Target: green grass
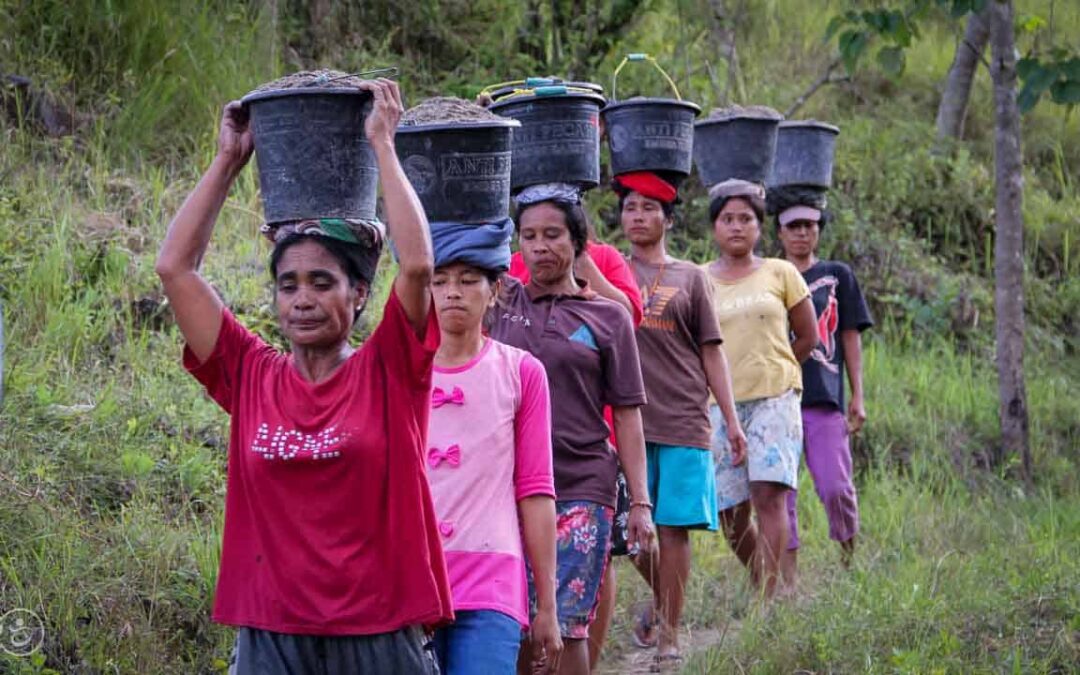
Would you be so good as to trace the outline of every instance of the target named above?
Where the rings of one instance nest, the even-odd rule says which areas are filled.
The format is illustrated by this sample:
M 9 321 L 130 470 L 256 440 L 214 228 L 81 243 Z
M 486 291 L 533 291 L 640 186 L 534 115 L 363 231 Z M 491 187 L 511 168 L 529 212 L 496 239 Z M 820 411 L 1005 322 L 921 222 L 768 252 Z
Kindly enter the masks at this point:
M 936 85 L 952 57 L 951 29 L 934 22 L 909 56 L 907 75 L 892 83 L 868 67 L 848 86 L 822 90 L 803 112 L 843 126 L 833 203 L 840 220 L 824 236 L 825 253 L 854 263 L 880 322 L 866 342 L 867 429 L 855 445 L 864 531 L 854 569 L 844 573 L 807 476 L 803 475 L 803 598 L 762 615 L 756 608 L 742 571 L 720 538 L 697 535 L 687 617 L 691 626 L 726 630 L 721 646 L 692 659 L 688 672 L 1074 672 L 1078 671 L 1080 382 L 1076 317 L 1080 310 L 1080 226 L 1075 168 L 1080 166 L 1080 118 L 1043 102 L 1025 120 L 1029 349 L 1028 391 L 1036 480 L 1035 494 L 1021 495 L 1014 465 L 983 468 L 998 435 L 992 335 L 992 129 L 986 75 L 980 70 L 965 145 L 950 159 L 929 154 Z M 44 140 L 0 120 L 0 286 L 7 340 L 4 405 L 0 410 L 0 608 L 30 608 L 46 621 L 47 643 L 37 659 L 0 656 L 1 672 L 216 672 L 224 666 L 233 633 L 209 621 L 221 536 L 227 419 L 180 367 L 180 343 L 151 267 L 164 227 L 208 160 L 220 103 L 281 72 L 284 55 L 267 36 L 271 3 L 229 4 L 164 0 L 1 3 L 0 70 L 30 72 L 95 116 L 76 138 Z M 830 16 L 846 4 L 833 0 L 809 10 L 794 0 L 754 0 L 754 20 L 741 37 L 748 100 L 785 107 L 817 74 L 830 55 L 819 39 Z M 243 173 L 219 221 L 204 271 L 245 323 L 275 341 L 255 172 Z M 693 0 L 669 0 L 651 7 L 627 32 L 619 51 L 648 51 L 660 57 L 688 94 L 708 108 L 715 100 L 701 59 L 722 70 L 705 30 Z M 461 34 L 502 36 L 448 72 L 431 68 L 424 55 L 393 55 L 384 37 L 341 46 L 342 68 L 395 62 L 418 70 L 403 77 L 415 90 L 467 92 L 518 73 L 513 26 L 478 24 Z M 676 239 L 679 253 L 699 259 L 712 255 L 699 185 L 689 189 Z M 611 195 L 601 190 L 588 198 L 600 230 L 611 235 Z M 644 596 L 644 587 L 624 564 L 619 606 Z M 1080 24 L 1080 8 L 1058 2 L 1058 36 Z M 385 264 L 361 337 L 376 319 L 391 271 Z M 627 616 L 619 612 L 610 649 L 624 651 Z M 619 56 L 613 52 L 592 79 L 605 82 Z M 627 85 L 654 86 L 639 73 Z M 1025 8 L 1046 14 L 1049 0 Z
M 1046 495 L 1024 500 L 998 496 L 971 496 L 962 489 L 937 491 L 931 500 L 919 481 L 878 474 L 862 482 L 860 493 L 862 532 L 856 564 L 847 572 L 839 566 L 837 548 L 827 538 L 827 522 L 811 499 L 801 503 L 805 536 L 801 557 L 803 597 L 765 613 L 748 606 L 746 596 L 721 597 L 716 619 L 745 615 L 741 623 L 725 643 L 694 658 L 687 671 L 697 673 L 865 672 L 870 673 L 1073 673 L 1080 662 L 1078 603 L 1080 513 L 1074 504 Z M 698 548 L 698 563 L 705 575 L 734 566 L 732 556 L 715 539 Z
M 828 539 L 828 522 L 805 469 L 800 483 L 800 596 L 761 613 L 742 568 L 720 537 L 698 533 L 694 540 L 695 569 L 688 590 L 687 622 L 691 629 L 716 628 L 725 634 L 722 643 L 688 662 L 689 673 L 789 673 L 793 672 L 874 673 L 1067 673 L 1080 668 L 1080 510 L 1073 462 L 1080 438 L 1076 424 L 1080 408 L 1073 396 L 1076 379 L 1041 370 L 1028 381 L 1041 486 L 1035 495 L 1025 498 L 1012 481 L 973 468 L 974 459 L 995 436 L 996 400 L 991 374 L 983 361 L 939 345 L 918 351 L 872 340 L 867 347 L 866 364 L 870 420 L 863 438 L 856 445 L 861 531 L 856 562 L 849 572 L 840 567 L 839 548 Z M 648 597 L 645 588 L 629 565 L 621 566 L 620 606 Z M 629 616 L 616 619 L 614 652 L 627 652 Z

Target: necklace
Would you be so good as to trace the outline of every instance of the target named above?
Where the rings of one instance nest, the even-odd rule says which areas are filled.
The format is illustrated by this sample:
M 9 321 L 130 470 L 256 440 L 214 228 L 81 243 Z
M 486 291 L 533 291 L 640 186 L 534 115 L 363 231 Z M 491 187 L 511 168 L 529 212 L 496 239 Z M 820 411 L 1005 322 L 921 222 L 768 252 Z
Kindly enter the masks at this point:
M 648 314 L 651 309 L 656 296 L 656 292 L 662 280 L 665 271 L 667 258 L 665 256 L 660 265 L 658 272 L 647 291 L 643 290 L 644 313 Z

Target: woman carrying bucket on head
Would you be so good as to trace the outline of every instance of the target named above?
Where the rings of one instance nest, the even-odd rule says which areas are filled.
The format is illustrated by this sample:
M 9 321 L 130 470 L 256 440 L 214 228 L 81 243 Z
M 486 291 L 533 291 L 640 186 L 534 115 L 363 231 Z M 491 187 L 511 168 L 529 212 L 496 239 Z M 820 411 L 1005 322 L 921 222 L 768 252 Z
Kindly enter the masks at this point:
M 560 673 L 590 673 L 586 640 L 597 603 L 599 589 L 609 558 L 616 495 L 615 477 L 620 464 L 626 475 L 631 499 L 629 533 L 631 544 L 650 550 L 654 536 L 648 497 L 639 407 L 645 402 L 631 319 L 622 307 L 598 296 L 573 276 L 574 259 L 584 251 L 587 233 L 578 187 L 562 184 L 544 184 L 527 187 L 516 196 L 520 248 L 531 278 L 527 285 L 509 277 L 493 315 L 491 334 L 497 340 L 529 351 L 543 363 L 548 373 L 552 404 L 554 469 L 557 500 L 557 611 L 565 647 L 560 666 Z M 615 433 L 619 441 L 618 457 L 610 451 L 603 407 L 612 407 Z
M 548 384 L 544 368 L 534 356 L 484 336 L 481 326 L 497 295 L 500 275 L 508 264 L 512 222 L 463 229 L 455 223 L 433 223 L 436 264 L 432 287 L 442 338 L 435 360 L 428 456 L 429 476 L 454 598 L 456 622 L 435 632 L 435 648 L 443 674 L 505 675 L 515 672 L 523 628 L 530 628 L 523 546 L 528 557 L 539 602 L 531 624 L 532 658 L 556 672 L 562 647 L 555 607 L 555 514 Z
M 514 156 L 511 185 L 514 190 L 554 181 L 566 184 L 566 193 L 582 192 L 599 185 L 599 109 L 603 104 L 602 87 L 591 83 L 567 82 L 557 78 L 532 78 L 487 88 L 492 91 L 485 103 L 495 113 L 521 121 L 522 126 L 514 134 Z M 629 265 L 617 249 L 596 239 L 594 230 L 586 219 L 587 240 L 584 254 L 575 257 L 573 274 L 599 296 L 617 303 L 630 313 L 635 327 L 640 323 L 642 315 L 641 296 Z M 589 628 L 589 659 L 591 668 L 598 662 L 616 602 L 616 577 L 614 565 L 608 565 L 602 583 L 595 618 Z M 617 503 L 612 541 L 612 556 L 627 555 L 627 525 L 630 507 L 625 478 L 620 471 L 617 480 Z M 531 280 L 529 271 L 519 250 L 512 257 L 509 274 L 526 285 Z M 609 429 L 613 426 L 610 407 L 604 410 Z M 618 444 L 612 431 L 608 439 L 614 449 Z
M 394 154 L 394 136 L 403 107 L 397 85 L 387 79 L 362 83 L 365 93 L 336 91 L 326 105 L 342 105 L 351 119 L 364 120 L 355 110 L 373 95 L 373 109 L 351 136 L 370 149 L 378 166 L 389 232 L 395 244 L 400 266 L 381 320 L 363 347 L 349 345 L 352 326 L 368 298 L 383 240 L 382 225 L 369 219 L 328 218 L 315 211 L 305 220 L 271 223 L 265 230 L 275 243 L 270 263 L 278 321 L 292 349 L 279 353 L 237 322 L 199 270 L 222 204 L 253 149 L 248 109 L 235 102 L 225 107 L 214 161 L 171 223 L 155 265 L 186 343 L 183 363 L 231 417 L 225 521 L 213 620 L 239 627 L 231 672 L 242 674 L 352 672 L 432 673 L 437 671 L 423 629 L 452 619 L 450 591 L 425 471 L 425 439 L 429 413 L 432 360 L 440 340 L 431 298 L 432 252 L 424 213 Z
M 530 624 L 534 658 L 555 672 L 562 647 L 555 607 L 555 511 L 548 384 L 543 365 L 529 353 L 485 337 L 482 325 L 498 294 L 500 275 L 508 268 L 513 222 L 507 214 L 509 162 L 493 162 L 479 169 L 467 164 L 442 173 L 464 151 L 501 156 L 509 150 L 511 123 L 460 99 L 440 98 L 425 100 L 407 112 L 397 145 L 407 165 L 433 167 L 435 171 L 416 176 L 432 234 L 435 268 L 431 287 L 442 339 L 435 355 L 427 456 L 428 474 L 453 595 L 455 623 L 437 630 L 433 642 L 443 675 L 510 675 L 516 670 L 523 629 L 530 629 L 525 554 L 534 573 L 538 609 Z M 471 195 L 455 194 L 454 181 L 468 182 Z
M 849 433 L 857 433 L 866 419 L 862 385 L 862 353 L 860 333 L 873 325 L 867 306 L 854 273 L 842 262 L 818 259 L 816 255 L 820 234 L 830 218 L 823 191 L 791 186 L 772 188 L 769 195 L 770 210 L 776 213 L 776 228 L 786 259 L 798 269 L 808 285 L 816 312 L 819 343 L 802 366 L 803 389 L 801 403 L 806 462 L 829 523 L 829 536 L 841 545 L 843 565 L 850 563 L 859 526 L 857 495 L 853 480 Z M 799 544 L 796 501 L 797 493 L 793 489 L 787 497 L 791 535 L 784 564 L 785 583 L 794 587 L 797 573 L 797 555 Z M 852 394 L 845 411 L 844 403 L 844 374 L 846 368 Z
M 638 283 L 645 291 L 645 318 L 636 333 L 648 403 L 642 410 L 647 457 L 649 489 L 658 530 L 659 556 L 637 555 L 635 565 L 653 591 L 654 605 L 635 619 L 634 640 L 641 646 L 658 646 L 654 661 L 657 670 L 675 669 L 682 664 L 678 633 L 691 560 L 689 529 L 717 530 L 719 523 L 708 404 L 710 389 L 722 412 L 737 465 L 745 458 L 746 442 L 737 415 L 720 330 L 714 315 L 709 281 L 698 266 L 667 255 L 665 235 L 672 225 L 677 194 L 676 185 L 652 172 L 634 172 L 614 178 L 622 229 L 631 243 L 631 261 Z M 650 627 L 659 625 L 659 636 Z M 651 617 L 656 611 L 660 621 Z
M 577 256 L 574 263 L 574 276 L 584 282 L 599 296 L 620 305 L 629 313 L 636 329 L 642 319 L 642 299 L 630 266 L 618 249 L 595 238 L 595 234 L 583 209 L 586 222 L 587 237 L 584 254 Z M 594 621 L 590 624 L 588 641 L 591 667 L 595 668 L 599 660 L 615 608 L 617 593 L 617 577 L 615 565 L 611 564 L 605 571 L 600 590 L 600 597 Z M 617 478 L 617 504 L 615 513 L 611 555 L 613 559 L 629 554 L 627 530 L 630 502 L 625 476 L 620 469 Z M 513 253 L 509 274 L 527 285 L 531 276 L 520 252 Z M 618 442 L 614 432 L 611 408 L 606 406 L 604 413 L 610 432 L 609 441 L 613 449 L 617 449 Z
M 761 587 L 766 598 L 772 598 L 777 590 L 780 559 L 787 547 L 789 532 L 786 502 L 787 492 L 797 487 L 797 473 L 803 438 L 798 396 L 802 388 L 800 365 L 817 343 L 815 318 L 807 286 L 794 266 L 783 260 L 759 257 L 754 253 L 765 211 L 765 190 L 760 184 L 732 178 L 710 188 L 710 214 L 720 257 L 703 266 L 712 284 L 715 313 L 725 339 L 724 348 L 730 364 L 737 412 L 748 442 L 745 462 L 733 445 L 726 421 L 717 405 L 712 407 L 713 436 L 712 445 L 716 463 L 718 500 L 724 532 L 740 561 L 750 569 L 753 581 Z M 752 512 L 757 514 L 756 527 L 751 518 Z

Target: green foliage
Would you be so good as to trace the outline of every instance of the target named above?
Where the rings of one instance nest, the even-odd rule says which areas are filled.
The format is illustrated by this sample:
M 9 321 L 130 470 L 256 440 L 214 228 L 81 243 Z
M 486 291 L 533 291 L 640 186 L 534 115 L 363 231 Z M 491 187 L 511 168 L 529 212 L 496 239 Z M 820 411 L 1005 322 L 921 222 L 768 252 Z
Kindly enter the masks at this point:
M 1036 56 L 1028 56 L 1017 61 L 1017 72 L 1023 83 L 1018 98 L 1018 104 L 1022 112 L 1027 112 L 1033 108 L 1048 90 L 1054 103 L 1071 106 L 1080 103 L 1080 57 L 1071 55 L 1068 51 L 1059 48 L 1053 52 L 1052 56 L 1042 59 Z
M 918 35 L 917 25 L 912 15 L 895 9 L 852 11 L 835 16 L 830 22 L 825 33 L 825 42 L 829 43 L 841 28 L 848 27 L 838 38 L 838 49 L 845 68 L 849 74 L 854 73 L 861 58 L 875 38 L 886 40 L 886 44 L 878 49 L 876 58 L 885 73 L 894 78 L 901 76 L 905 66 L 905 50 Z
M 209 0 L 143 2 L 138 0 L 46 0 L 39 2 L 0 0 L 0 22 L 8 39 L 0 39 L 0 70 L 30 76 L 36 85 L 64 92 L 77 109 L 92 117 L 99 129 L 96 138 L 103 152 L 115 160 L 139 153 L 154 159 L 187 157 L 204 137 L 206 116 L 220 109 L 223 102 L 239 97 L 278 70 L 271 60 L 271 43 L 259 36 L 267 29 L 264 13 L 256 4 L 222 3 Z
M 874 39 L 883 40 L 887 43 L 877 49 L 876 61 L 886 75 L 895 80 L 902 75 L 906 66 L 906 51 L 919 35 L 919 22 L 927 20 L 931 3 L 927 0 L 916 0 L 905 5 L 905 9 L 851 10 L 833 17 L 826 30 L 824 40 L 828 44 L 842 28 L 846 28 L 838 37 L 837 46 L 841 60 L 849 74 L 854 73 Z M 1029 112 L 1045 93 L 1049 91 L 1052 102 L 1070 106 L 1080 103 L 1080 57 L 1074 56 L 1068 49 L 1058 46 L 1051 49 L 1048 56 L 1041 58 L 1033 53 L 1018 61 L 1017 70 L 1023 85 L 1018 95 L 1018 102 L 1021 112 Z M 984 9 L 988 0 L 936 0 L 936 6 L 947 10 L 954 20 Z M 1038 38 L 1049 30 L 1048 22 L 1036 13 L 1020 16 L 1017 22 L 1017 31 L 1034 37 L 1033 46 L 1039 45 Z

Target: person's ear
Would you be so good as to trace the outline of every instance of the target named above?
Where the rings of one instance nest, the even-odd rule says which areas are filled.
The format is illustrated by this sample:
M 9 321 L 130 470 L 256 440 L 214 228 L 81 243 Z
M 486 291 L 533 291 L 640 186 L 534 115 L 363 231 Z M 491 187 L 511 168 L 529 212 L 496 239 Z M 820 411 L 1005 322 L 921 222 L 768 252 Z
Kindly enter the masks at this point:
M 368 302 L 370 290 L 369 284 L 364 281 L 360 281 L 354 286 L 355 302 L 354 311 L 357 316 L 362 312 Z
M 500 278 L 495 280 L 491 287 L 492 292 L 487 304 L 487 308 L 491 309 L 495 307 L 502 291 L 503 287 L 501 276 Z

